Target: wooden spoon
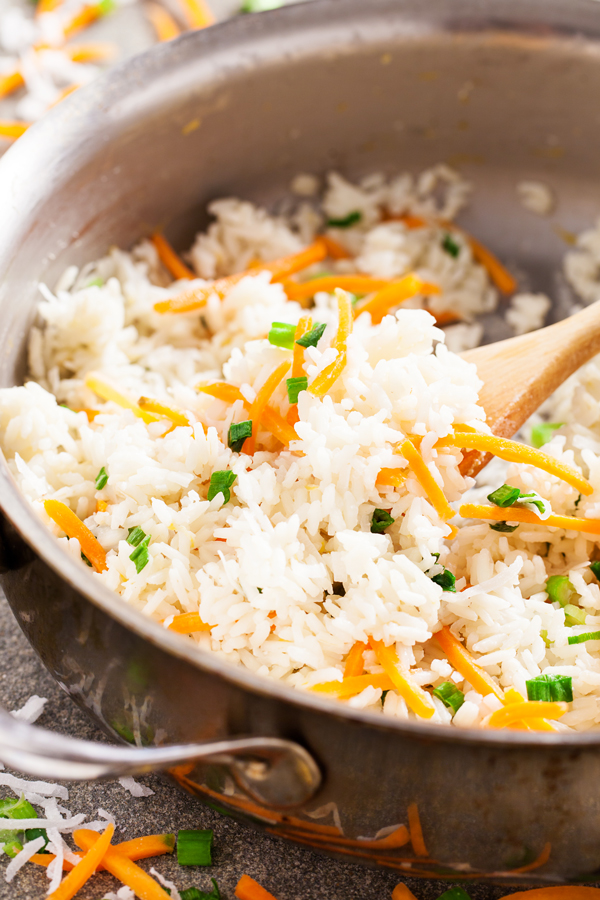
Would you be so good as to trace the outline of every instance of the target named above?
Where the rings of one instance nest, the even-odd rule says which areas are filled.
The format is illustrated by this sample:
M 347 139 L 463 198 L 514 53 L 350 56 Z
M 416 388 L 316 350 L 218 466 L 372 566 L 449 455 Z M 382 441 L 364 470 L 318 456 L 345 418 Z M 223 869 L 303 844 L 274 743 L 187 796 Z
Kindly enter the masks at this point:
M 527 334 L 467 351 L 461 354 L 463 359 L 476 364 L 479 376 L 484 383 L 479 395 L 479 401 L 486 413 L 486 420 L 493 433 L 500 437 L 511 437 L 555 390 L 582 365 L 600 352 L 600 303 L 595 303 L 576 314 L 555 324 Z M 463 475 L 475 476 L 489 461 L 492 455 L 471 451 L 466 453 L 460 466 Z

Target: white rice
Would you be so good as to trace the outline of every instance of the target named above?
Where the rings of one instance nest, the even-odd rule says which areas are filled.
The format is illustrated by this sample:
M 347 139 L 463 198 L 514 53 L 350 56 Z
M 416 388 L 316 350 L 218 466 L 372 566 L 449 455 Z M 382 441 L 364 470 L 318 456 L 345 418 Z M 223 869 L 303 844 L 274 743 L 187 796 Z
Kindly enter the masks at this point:
M 600 627 L 600 589 L 588 566 L 598 546 L 591 536 L 523 524 L 514 534 L 498 534 L 485 523 L 463 523 L 454 541 L 410 471 L 399 490 L 375 484 L 380 468 L 407 468 L 393 447 L 407 435 L 420 436 L 424 461 L 452 505 L 470 489 L 481 498 L 505 481 L 547 499 L 556 514 L 600 517 L 600 364 L 593 361 L 559 391 L 548 414 L 565 424 L 544 449 L 583 471 L 595 490 L 575 507 L 578 492 L 552 476 L 528 466 L 493 463 L 483 473 L 478 487 L 459 473 L 460 452 L 433 446 L 459 422 L 486 431 L 476 370 L 451 351 L 481 340 L 476 317 L 497 307 L 497 293 L 461 231 L 452 231 L 458 256 L 443 248 L 447 224 L 412 228 L 388 215 L 452 219 L 467 201 L 470 187 L 454 172 L 441 165 L 418 176 L 403 175 L 390 181 L 374 174 L 357 186 L 331 174 L 319 207 L 305 202 L 289 217 L 275 217 L 249 203 L 229 198 L 212 203 L 213 225 L 196 239 L 187 258 L 199 276 L 192 286 L 301 249 L 327 219 L 362 213 L 354 227 L 328 230 L 356 259 L 326 262 L 328 271 L 358 271 L 380 278 L 398 278 L 411 270 L 442 287 L 440 296 L 413 299 L 375 326 L 367 313 L 356 318 L 343 374 L 323 399 L 300 393 L 297 438 L 286 451 L 266 432 L 260 434 L 254 457 L 227 447 L 229 424 L 247 418 L 242 402 L 226 404 L 196 390 L 197 383 L 226 378 L 251 402 L 269 373 L 290 354 L 265 340 L 273 321 L 296 323 L 303 311 L 266 272 L 241 280 L 222 301 L 213 293 L 201 314 L 161 316 L 153 304 L 189 288 L 190 282 L 171 283 L 151 244 L 144 241 L 128 253 L 117 249 L 81 270 L 68 269 L 53 293 L 45 287 L 30 345 L 31 382 L 0 392 L 0 434 L 14 479 L 67 553 L 80 560 L 79 542 L 66 539 L 44 512 L 43 501 L 51 497 L 67 504 L 88 526 L 107 552 L 107 570 L 94 576 L 119 595 L 123 601 L 167 626 L 180 613 L 197 613 L 212 629 L 183 638 L 250 670 L 302 689 L 342 679 L 346 656 L 355 642 L 373 638 L 394 646 L 402 665 L 417 685 L 435 687 L 449 680 L 465 692 L 465 702 L 455 717 L 436 697 L 433 721 L 464 727 L 479 727 L 499 701 L 479 695 L 450 665 L 431 635 L 447 623 L 500 686 L 526 693 L 525 681 L 545 672 L 572 676 L 575 700 L 556 728 L 584 730 L 600 723 L 600 657 L 595 643 L 568 646 L 567 635 Z M 166 420 L 148 425 L 115 403 L 103 403 L 83 382 L 90 370 L 105 374 L 134 400 L 144 395 L 185 410 L 191 425 L 173 429 Z M 567 274 L 586 300 L 600 290 L 600 225 L 567 260 Z M 318 293 L 311 315 L 328 326 L 320 343 L 305 354 L 308 383 L 337 355 L 330 345 L 338 323 L 335 297 Z M 586 614 L 585 627 L 567 628 L 564 610 L 549 602 L 544 585 L 552 574 L 568 574 Z M 518 334 L 540 325 L 548 307 L 547 297 L 515 297 L 507 317 Z M 137 525 L 150 537 L 148 565 L 137 574 L 126 536 Z M 206 498 L 212 472 L 230 469 L 236 476 L 229 502 Z M 391 690 L 385 700 L 383 715 L 414 720 L 402 696 Z M 382 690 L 370 687 L 348 702 L 355 708 L 382 710 Z M 387 509 L 396 522 L 380 535 L 369 531 L 375 508 Z M 457 575 L 457 593 L 445 592 L 430 578 L 444 566 Z M 425 306 L 435 314 L 452 311 L 464 321 L 443 332 Z M 289 406 L 284 381 L 269 401 L 285 417 Z M 365 672 L 382 672 L 372 650 L 365 653 Z M 295 181 L 295 191 L 307 198 L 311 191 L 305 176 Z M 99 491 L 94 480 L 104 466 L 109 479 Z M 83 410 L 92 408 L 100 412 L 91 423 Z
M 531 212 L 541 216 L 547 216 L 553 211 L 555 204 L 555 199 L 552 191 L 549 186 L 542 182 L 525 180 L 517 183 L 517 193 L 523 207 Z

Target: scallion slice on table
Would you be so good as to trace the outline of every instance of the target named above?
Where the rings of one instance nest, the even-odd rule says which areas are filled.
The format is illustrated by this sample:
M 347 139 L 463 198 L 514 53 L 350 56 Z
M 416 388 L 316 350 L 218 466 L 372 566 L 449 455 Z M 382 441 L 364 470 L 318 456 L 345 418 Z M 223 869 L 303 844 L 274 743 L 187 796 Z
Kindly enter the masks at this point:
M 241 452 L 244 443 L 247 438 L 251 437 L 252 433 L 252 420 L 248 420 L 238 423 L 232 423 L 230 426 L 228 436 L 228 446 L 235 452 Z
M 209 829 L 206 830 L 179 830 L 177 838 L 177 857 L 179 865 L 192 866 L 207 866 L 212 864 L 212 853 L 213 831 Z
M 392 525 L 396 520 L 385 510 L 376 508 L 373 513 L 370 532 L 380 534 L 384 533 L 385 529 Z
M 457 886 L 453 886 L 439 897 L 438 900 L 470 900 L 469 895 L 462 888 Z
M 566 575 L 560 576 L 556 575 L 549 578 L 546 584 L 546 591 L 551 602 L 558 602 L 561 607 L 565 607 L 573 601 L 578 595 L 574 587 Z
M 188 888 L 180 892 L 181 900 L 221 900 L 221 895 L 216 880 L 212 877 L 211 879 L 213 886 L 212 890 L 209 892 L 202 891 L 195 887 Z
M 305 348 L 312 347 L 316 347 L 324 333 L 327 325 L 323 323 L 316 323 L 312 328 L 298 339 L 296 341 L 297 344 Z
M 455 685 L 450 682 L 446 682 L 441 685 L 433 689 L 433 694 L 441 700 L 445 706 L 452 709 L 455 714 L 464 703 L 464 693 Z
M 529 701 L 561 702 L 573 702 L 572 680 L 572 676 L 565 676 L 557 674 L 544 674 L 532 679 L 526 681 L 527 697 Z
M 595 632 L 590 632 L 577 635 L 572 635 L 568 637 L 568 644 L 573 645 L 593 640 L 600 640 L 600 630 Z
M 296 377 L 288 378 L 286 382 L 289 404 L 298 404 L 298 396 L 301 391 L 307 390 L 308 384 L 308 380 L 307 376 Z
M 460 253 L 460 245 L 455 241 L 450 233 L 446 233 L 443 239 L 442 243 L 442 247 L 444 251 L 454 258 L 458 257 Z
M 336 218 L 332 218 L 327 221 L 327 226 L 337 228 L 349 228 L 361 221 L 363 217 L 363 215 L 361 211 L 356 210 L 349 213 L 344 217 Z
M 551 440 L 555 431 L 564 425 L 566 423 L 541 423 L 532 427 L 530 436 L 531 444 L 537 449 L 539 449 Z
M 11 798 L 0 800 L 0 817 L 16 820 L 21 819 L 37 819 L 38 815 L 33 807 L 22 795 L 19 799 Z M 17 839 L 15 831 L 4 831 L 0 830 L 0 839 L 4 844 L 4 853 L 10 857 L 16 856 L 23 848 L 21 841 Z M 27 842 L 39 837 L 43 837 L 45 841 L 44 847 L 38 852 L 45 853 L 45 848 L 48 842 L 48 836 L 45 829 L 32 828 L 25 830 L 24 837 Z
M 224 503 L 229 502 L 231 497 L 230 488 L 237 478 L 236 474 L 228 470 L 216 471 L 212 473 L 210 480 L 208 491 L 208 500 L 210 501 L 220 493 L 222 493 L 224 498 Z
M 296 329 L 296 325 L 279 322 L 273 322 L 268 335 L 268 341 L 273 345 L 289 350 L 293 349 Z
M 108 474 L 105 467 L 102 467 L 98 473 L 95 480 L 95 486 L 97 490 L 102 490 L 106 486 L 108 479 Z

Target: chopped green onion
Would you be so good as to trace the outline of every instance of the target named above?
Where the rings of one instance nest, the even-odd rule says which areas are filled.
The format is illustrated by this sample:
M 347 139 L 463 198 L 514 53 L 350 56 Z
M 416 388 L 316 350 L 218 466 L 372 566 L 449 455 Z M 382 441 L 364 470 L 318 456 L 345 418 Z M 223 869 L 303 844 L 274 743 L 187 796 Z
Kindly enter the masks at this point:
M 115 0 L 99 0 L 98 7 L 99 11 L 102 16 L 108 15 L 116 9 L 116 4 Z
M 298 396 L 301 391 L 307 390 L 308 384 L 308 380 L 307 376 L 298 376 L 300 377 L 290 378 L 286 381 L 289 404 L 298 404 Z
M 572 680 L 572 676 L 565 676 L 557 674 L 544 674 L 525 682 L 526 684 L 528 701 L 561 702 L 573 702 Z
M 542 517 L 546 513 L 550 514 L 551 511 L 550 504 L 535 491 L 531 490 L 525 494 L 521 493 L 518 500 L 519 504 L 535 506 Z
M 461 888 L 457 886 L 454 886 L 442 894 L 437 900 L 470 900 L 469 895 Z
M 108 475 L 105 467 L 102 467 L 98 473 L 95 480 L 95 486 L 97 490 L 102 490 L 106 486 L 108 479 Z
M 3 843 L 3 852 L 10 858 L 14 858 L 23 850 L 23 845 L 20 841 L 16 840 L 10 840 Z
M 212 473 L 208 490 L 208 500 L 210 501 L 220 493 L 223 493 L 223 503 L 229 503 L 231 495 L 229 490 L 238 476 L 230 471 L 226 470 L 224 471 L 216 471 Z
M 458 257 L 460 253 L 460 246 L 452 237 L 449 233 L 446 233 L 442 242 L 442 247 L 444 251 L 454 258 Z
M 521 494 L 520 489 L 506 484 L 504 484 L 496 490 L 486 497 L 490 502 L 501 508 L 506 508 L 511 506 L 519 499 Z
M 289 350 L 293 349 L 296 329 L 296 325 L 287 323 L 277 322 L 273 322 L 268 335 L 268 341 L 273 345 Z
M 327 226 L 337 228 L 349 228 L 361 221 L 363 217 L 363 215 L 361 211 L 356 210 L 341 218 L 332 218 L 327 221 Z
M 505 522 L 497 522 L 489 526 L 491 530 L 501 533 L 514 533 L 519 526 L 517 525 L 510 525 Z
M 456 592 L 455 584 L 456 580 L 455 576 L 448 570 L 444 568 L 442 572 L 434 576 L 430 576 L 432 581 L 442 587 L 444 592 Z
M 540 448 L 551 440 L 555 431 L 563 426 L 566 423 L 541 423 L 532 427 L 530 439 L 534 448 Z
M 18 820 L 19 819 L 35 819 L 39 817 L 33 806 L 22 796 L 18 799 L 8 799 L 0 800 L 0 817 Z M 8 840 L 4 845 L 4 852 L 11 856 L 15 856 L 22 849 L 22 845 L 20 841 L 16 839 L 16 835 L 14 831 L 8 832 L 0 832 L 0 834 Z M 28 829 L 24 832 L 26 841 L 34 840 L 37 837 L 43 837 L 45 841 L 43 847 L 39 852 L 45 852 L 45 848 L 48 843 L 48 836 L 45 829 L 33 828 L 35 829 Z
M 594 575 L 599 581 L 600 579 L 600 561 L 594 561 L 590 563 L 590 569 Z
M 252 420 L 248 420 L 238 423 L 232 423 L 230 426 L 228 436 L 228 446 L 235 452 L 241 452 L 244 443 L 247 438 L 251 437 L 252 433 Z
M 548 638 L 548 634 L 547 630 L 540 630 L 540 635 L 542 638 L 544 642 L 546 647 L 549 648 L 552 644 L 552 643 Z
M 445 706 L 452 709 L 455 714 L 464 703 L 464 694 L 457 686 L 450 682 L 446 682 L 441 685 L 433 689 L 433 694 L 441 700 Z
M 211 853 L 213 838 L 213 831 L 208 829 L 206 830 L 179 830 L 177 838 L 177 857 L 179 865 L 195 865 L 206 866 L 211 865 L 212 861 Z
M 151 535 L 146 535 L 142 541 L 135 548 L 130 555 L 129 559 L 135 563 L 137 573 L 139 574 L 145 567 L 149 561 L 148 545 L 149 545 L 151 539 Z
M 316 347 L 318 343 L 325 331 L 326 327 L 326 323 L 316 323 L 312 328 L 298 339 L 296 343 L 305 348 L 312 347 Z
M 585 611 L 579 607 L 572 604 L 568 604 L 564 606 L 565 618 L 565 624 L 568 626 L 585 625 L 586 614 Z
M 577 509 L 582 499 L 582 495 L 581 492 L 578 496 L 578 497 L 574 504 L 575 509 Z
M 86 555 L 81 552 L 81 558 L 85 563 L 88 567 L 92 568 L 93 567 L 91 562 L 90 561 Z
M 574 587 L 566 575 L 560 576 L 556 575 L 549 578 L 546 584 L 546 591 L 551 602 L 558 602 L 563 608 L 578 596 Z
M 39 837 L 43 837 L 45 839 L 45 843 L 41 849 L 36 852 L 41 853 L 45 853 L 49 852 L 45 849 L 48 843 L 48 836 L 46 830 L 41 828 L 34 828 L 25 830 L 25 835 L 27 842 L 31 841 Z M 5 851 L 6 853 L 6 846 Z
M 214 888 L 209 892 L 202 891 L 195 887 L 188 888 L 180 892 L 181 900 L 221 900 L 221 895 L 216 880 L 212 877 L 211 880 Z
M 280 8 L 283 4 L 285 0 L 244 0 L 244 2 L 240 8 L 240 13 L 254 13 L 266 11 L 273 9 Z
M 396 520 L 386 511 L 382 509 L 376 508 L 373 513 L 370 529 L 371 533 L 382 534 L 386 528 L 392 525 Z
M 102 287 L 104 284 L 103 278 L 97 277 L 91 281 L 86 285 L 86 289 L 87 288 L 94 286 Z
M 384 706 L 386 697 L 389 692 L 389 690 L 383 690 L 382 692 L 381 699 L 381 703 L 382 707 Z
M 139 545 L 144 539 L 147 536 L 140 526 L 132 527 L 128 531 L 127 543 L 135 547 Z
M 569 636 L 568 639 L 568 644 L 571 645 L 582 643 L 592 640 L 600 640 L 600 630 L 595 632 L 590 632 L 577 635 Z

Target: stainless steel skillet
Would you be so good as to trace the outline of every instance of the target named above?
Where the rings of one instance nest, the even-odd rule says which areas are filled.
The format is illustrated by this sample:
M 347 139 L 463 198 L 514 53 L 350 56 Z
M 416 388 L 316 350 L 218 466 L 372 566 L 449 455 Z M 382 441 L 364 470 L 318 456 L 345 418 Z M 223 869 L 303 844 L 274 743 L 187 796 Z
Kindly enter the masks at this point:
M 565 296 L 556 276 L 565 247 L 560 235 L 589 225 L 600 210 L 600 6 L 593 0 L 322 0 L 232 22 L 149 51 L 65 102 L 12 149 L 0 164 L 0 385 L 23 380 L 25 338 L 34 314 L 37 281 L 52 281 L 67 264 L 95 258 L 114 243 L 126 246 L 160 224 L 182 247 L 202 224 L 207 200 L 229 193 L 271 204 L 285 197 L 293 174 L 339 169 L 350 176 L 421 168 L 442 160 L 464 168 L 478 189 L 464 223 L 522 273 L 522 285 Z M 597 795 L 600 772 L 600 735 L 543 735 L 478 733 L 393 722 L 286 689 L 220 663 L 126 607 L 62 552 L 25 503 L 2 462 L 0 469 L 2 584 L 22 628 L 57 681 L 113 735 L 138 746 L 138 750 L 66 743 L 2 717 L 0 758 L 37 775 L 83 778 L 172 766 L 181 785 L 226 812 L 307 846 L 415 874 L 531 881 L 596 879 L 600 864 L 600 822 Z M 554 222 L 534 218 L 517 204 L 514 185 L 523 178 L 548 181 L 561 202 Z M 405 822 L 417 807 L 426 845 L 360 839 Z M 489 321 L 488 335 L 502 338 L 500 319 Z

